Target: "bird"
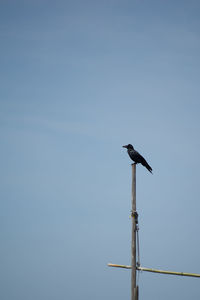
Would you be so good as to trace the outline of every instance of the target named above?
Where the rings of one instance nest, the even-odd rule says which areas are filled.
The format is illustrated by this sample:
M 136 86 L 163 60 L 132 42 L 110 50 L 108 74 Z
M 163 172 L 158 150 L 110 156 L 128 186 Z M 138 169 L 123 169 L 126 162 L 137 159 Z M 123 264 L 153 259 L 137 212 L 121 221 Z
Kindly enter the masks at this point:
M 136 151 L 132 145 L 130 144 L 126 145 L 124 145 L 123 148 L 126 148 L 130 158 L 134 161 L 135 164 L 141 163 L 144 167 L 146 167 L 149 172 L 152 173 L 152 169 L 151 167 L 140 153 Z

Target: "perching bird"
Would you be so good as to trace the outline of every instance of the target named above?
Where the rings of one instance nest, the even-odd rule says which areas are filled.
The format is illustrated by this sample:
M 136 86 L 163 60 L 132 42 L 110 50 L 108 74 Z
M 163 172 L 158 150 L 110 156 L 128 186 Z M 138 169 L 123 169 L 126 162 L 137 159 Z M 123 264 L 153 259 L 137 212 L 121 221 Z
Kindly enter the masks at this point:
M 129 144 L 122 147 L 127 148 L 127 151 L 130 157 L 135 163 L 136 164 L 140 163 L 147 168 L 148 171 L 152 173 L 152 169 L 145 159 L 144 158 L 144 157 L 137 152 L 131 144 Z

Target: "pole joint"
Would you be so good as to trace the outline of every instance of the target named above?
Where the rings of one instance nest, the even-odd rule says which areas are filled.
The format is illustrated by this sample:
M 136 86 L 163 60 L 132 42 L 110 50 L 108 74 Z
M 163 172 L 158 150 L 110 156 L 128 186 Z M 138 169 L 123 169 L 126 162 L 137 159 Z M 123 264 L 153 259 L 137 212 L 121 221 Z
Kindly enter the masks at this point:
M 132 216 L 135 220 L 135 223 L 138 224 L 138 215 L 137 211 L 133 211 L 132 209 L 131 214 L 131 218 Z

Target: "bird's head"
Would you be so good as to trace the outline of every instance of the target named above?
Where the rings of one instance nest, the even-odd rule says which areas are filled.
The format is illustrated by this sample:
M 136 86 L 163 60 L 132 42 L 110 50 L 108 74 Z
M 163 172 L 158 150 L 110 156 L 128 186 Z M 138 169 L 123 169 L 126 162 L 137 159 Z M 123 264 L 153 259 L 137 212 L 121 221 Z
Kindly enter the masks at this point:
M 130 144 L 126 145 L 125 145 L 122 147 L 129 149 L 134 149 L 132 145 Z

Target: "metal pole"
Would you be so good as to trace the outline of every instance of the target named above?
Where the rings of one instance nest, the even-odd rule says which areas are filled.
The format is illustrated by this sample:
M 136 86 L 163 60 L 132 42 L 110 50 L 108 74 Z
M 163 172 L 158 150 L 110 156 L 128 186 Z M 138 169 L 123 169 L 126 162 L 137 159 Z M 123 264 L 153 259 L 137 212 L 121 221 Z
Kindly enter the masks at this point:
M 136 220 L 135 216 L 136 210 L 136 164 L 132 164 L 132 235 L 131 254 L 131 296 L 131 300 L 137 300 L 136 283 Z

